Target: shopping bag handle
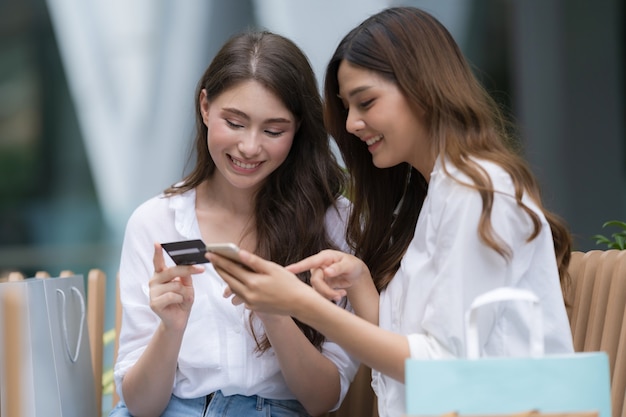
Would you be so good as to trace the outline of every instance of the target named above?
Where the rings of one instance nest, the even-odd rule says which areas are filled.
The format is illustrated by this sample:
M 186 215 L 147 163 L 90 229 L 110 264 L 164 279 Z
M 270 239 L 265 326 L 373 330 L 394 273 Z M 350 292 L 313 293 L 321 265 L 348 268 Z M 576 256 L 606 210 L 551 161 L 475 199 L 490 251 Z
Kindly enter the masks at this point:
M 62 308 L 62 326 L 66 351 L 71 362 L 75 363 L 79 357 L 84 325 L 85 315 L 85 303 L 84 298 L 80 290 L 72 285 L 71 289 L 73 293 L 77 295 L 80 301 L 81 313 L 79 332 L 76 345 L 75 352 L 76 353 L 72 354 L 69 340 L 69 334 L 67 326 L 66 296 L 64 291 L 60 289 L 56 289 L 57 294 L 61 296 Z
M 544 353 L 543 326 L 540 302 L 539 298 L 531 291 L 512 287 L 500 287 L 487 292 L 475 298 L 465 316 L 466 344 L 466 354 L 468 359 L 477 359 L 479 356 L 479 349 L 478 332 L 476 322 L 476 310 L 480 307 L 491 303 L 503 301 L 527 301 L 531 303 L 531 314 L 529 318 L 530 346 L 530 357 L 542 357 Z

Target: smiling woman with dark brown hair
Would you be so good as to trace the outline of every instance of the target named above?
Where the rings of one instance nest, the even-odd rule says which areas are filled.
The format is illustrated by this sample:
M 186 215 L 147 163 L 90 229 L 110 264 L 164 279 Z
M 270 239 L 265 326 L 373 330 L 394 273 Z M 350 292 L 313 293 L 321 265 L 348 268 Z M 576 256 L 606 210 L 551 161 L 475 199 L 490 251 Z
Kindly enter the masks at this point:
M 281 264 L 289 264 L 328 248 L 348 250 L 345 240 L 345 224 L 350 204 L 343 196 L 345 176 L 330 150 L 328 136 L 323 126 L 322 103 L 313 71 L 305 55 L 291 40 L 269 32 L 248 32 L 233 37 L 222 47 L 202 77 L 196 93 L 196 165 L 187 177 L 137 208 L 128 221 L 122 250 L 119 279 L 123 316 L 115 373 L 116 385 L 122 399 L 110 416 L 284 417 L 318 415 L 338 407 L 359 365 L 340 347 L 307 324 L 285 316 L 245 311 L 222 298 L 226 286 L 211 265 L 176 265 L 164 255 L 160 243 L 201 239 L 205 244 L 229 242 Z M 303 282 L 308 282 L 309 272 L 299 275 Z

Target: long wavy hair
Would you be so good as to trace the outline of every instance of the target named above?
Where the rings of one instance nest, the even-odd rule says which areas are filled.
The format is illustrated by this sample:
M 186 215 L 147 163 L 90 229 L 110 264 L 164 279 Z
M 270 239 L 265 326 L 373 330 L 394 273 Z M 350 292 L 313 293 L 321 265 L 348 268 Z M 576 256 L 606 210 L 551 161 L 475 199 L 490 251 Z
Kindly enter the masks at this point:
M 166 195 L 180 194 L 196 187 L 214 174 L 216 167 L 208 151 L 207 138 L 207 128 L 203 122 L 200 107 L 200 93 L 205 89 L 209 102 L 227 90 L 245 81 L 254 80 L 273 92 L 295 117 L 299 125 L 287 158 L 276 170 L 269 175 L 255 197 L 253 226 L 256 233 L 256 254 L 282 265 L 293 263 L 327 248 L 334 247 L 326 232 L 325 215 L 345 189 L 346 177 L 331 150 L 328 135 L 324 128 L 322 104 L 315 76 L 307 57 L 293 42 L 282 36 L 265 31 L 249 31 L 236 35 L 228 40 L 218 52 L 198 83 L 195 98 L 196 126 L 195 143 L 196 165 L 180 184 L 171 186 L 165 191 Z M 313 328 L 296 321 L 308 339 L 319 349 L 324 340 L 323 336 Z M 270 345 L 266 335 L 259 337 L 255 334 L 259 351 L 266 351 Z M 309 275 L 305 273 L 299 277 L 309 284 Z
M 514 185 L 517 204 L 527 213 L 535 227 L 529 241 L 537 236 L 541 228 L 540 217 L 522 202 L 523 193 L 528 194 L 543 212 L 551 228 L 561 282 L 564 286 L 568 279 L 567 271 L 571 250 L 571 237 L 564 222 L 542 206 L 539 187 L 532 173 L 514 145 L 511 124 L 474 75 L 458 46 L 444 26 L 428 13 L 414 7 L 392 7 L 370 17 L 346 35 L 337 48 L 327 67 L 324 90 L 326 127 L 337 143 L 348 170 L 352 175 L 349 186 L 353 209 L 348 228 L 348 240 L 357 254 L 369 267 L 379 292 L 386 287 L 399 267 L 403 255 L 413 236 L 416 222 L 428 188 L 424 177 L 407 163 L 384 169 L 376 168 L 366 147 L 346 130 L 346 112 L 340 98 L 337 75 L 340 63 L 344 60 L 374 72 L 396 84 L 411 106 L 425 110 L 425 121 L 434 150 L 441 158 L 445 168 L 444 157 L 469 177 L 474 184 L 465 184 L 479 191 L 483 204 L 478 229 L 479 236 L 484 243 L 505 258 L 511 257 L 510 248 L 498 239 L 491 222 L 494 193 L 492 182 L 484 169 L 474 162 L 474 158 L 495 162 L 509 173 Z

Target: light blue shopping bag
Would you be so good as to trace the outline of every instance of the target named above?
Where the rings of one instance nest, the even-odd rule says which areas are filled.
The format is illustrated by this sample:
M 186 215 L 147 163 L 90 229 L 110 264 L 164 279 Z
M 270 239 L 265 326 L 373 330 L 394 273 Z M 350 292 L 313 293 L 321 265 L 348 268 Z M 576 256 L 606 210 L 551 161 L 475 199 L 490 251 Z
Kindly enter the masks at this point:
M 509 288 L 500 288 L 477 298 L 466 315 L 467 345 L 467 359 L 424 360 L 408 359 L 406 363 L 406 411 L 408 415 L 432 416 L 455 412 L 460 415 L 489 415 L 519 413 L 535 410 L 544 413 L 595 411 L 599 413 L 599 417 L 611 417 L 610 378 L 608 356 L 603 352 L 589 352 L 558 355 L 543 355 L 543 341 L 539 300 L 529 291 Z M 484 304 L 506 300 L 527 300 L 533 304 L 531 343 L 531 356 L 522 358 L 493 357 L 489 358 L 478 358 L 478 339 L 473 312 Z

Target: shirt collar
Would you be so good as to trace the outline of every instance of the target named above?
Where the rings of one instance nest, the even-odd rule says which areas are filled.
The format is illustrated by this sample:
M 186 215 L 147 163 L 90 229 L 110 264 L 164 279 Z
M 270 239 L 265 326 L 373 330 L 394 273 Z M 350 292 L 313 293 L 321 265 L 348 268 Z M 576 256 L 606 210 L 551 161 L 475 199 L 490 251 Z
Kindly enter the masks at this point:
M 184 237 L 189 239 L 197 237 L 199 234 L 199 230 L 197 222 L 197 218 L 195 209 L 196 193 L 195 189 L 191 189 L 181 194 L 174 194 L 169 199 L 169 206 L 174 214 L 174 224 L 177 231 Z

